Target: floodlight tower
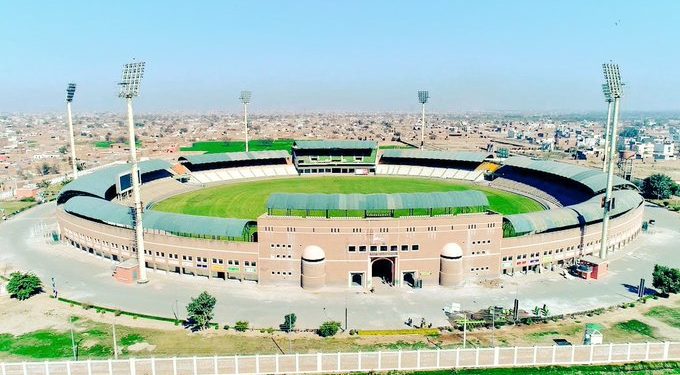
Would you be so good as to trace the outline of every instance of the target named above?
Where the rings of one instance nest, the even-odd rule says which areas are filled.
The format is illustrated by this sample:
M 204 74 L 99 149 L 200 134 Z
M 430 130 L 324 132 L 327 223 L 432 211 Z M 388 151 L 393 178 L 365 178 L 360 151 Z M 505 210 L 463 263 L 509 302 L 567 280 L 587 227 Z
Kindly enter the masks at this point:
M 132 99 L 139 95 L 139 88 L 144 72 L 145 62 L 133 62 L 124 65 L 120 85 L 119 97 L 125 99 L 127 103 L 127 115 L 129 131 L 129 139 L 131 170 L 132 189 L 134 200 L 134 218 L 136 246 L 139 269 L 139 274 L 138 283 L 144 283 L 148 282 L 146 270 L 144 239 L 143 239 L 142 210 L 142 206 L 140 194 L 140 189 L 139 170 L 136 152 L 135 128 L 133 116 Z
M 429 97 L 429 91 L 418 91 L 418 100 L 422 107 L 422 111 L 421 132 L 421 142 L 420 149 L 423 150 L 424 148 L 424 140 L 425 118 L 425 105 L 428 101 Z
M 601 245 L 599 255 L 600 259 L 606 259 L 608 248 L 608 234 L 610 213 L 614 207 L 615 202 L 612 196 L 612 190 L 614 174 L 614 168 L 617 134 L 617 125 L 619 120 L 620 104 L 620 100 L 623 94 L 622 84 L 618 64 L 607 63 L 602 65 L 606 84 L 609 90 L 610 95 L 613 100 L 613 116 L 609 132 L 607 168 L 607 175 L 605 195 L 603 207 L 604 211 L 602 226 L 602 230 Z
M 76 156 L 75 147 L 74 132 L 72 120 L 72 115 L 71 104 L 73 100 L 76 89 L 76 83 L 69 83 L 66 90 L 67 94 L 66 100 L 67 102 L 67 114 L 68 120 L 69 134 L 71 153 L 71 161 L 73 172 L 73 178 L 74 180 L 78 178 L 78 174 Z
M 607 121 L 605 127 L 605 134 L 604 157 L 602 169 L 606 174 L 609 164 L 610 128 L 613 106 L 613 100 L 611 95 L 611 91 L 608 84 L 602 84 L 602 88 L 605 99 L 608 105 Z
M 251 98 L 251 91 L 243 90 L 240 95 L 239 99 L 243 103 L 244 107 L 244 116 L 245 138 L 245 151 L 247 152 L 249 151 L 249 147 L 248 142 L 249 142 L 248 133 L 248 115 L 247 108 Z

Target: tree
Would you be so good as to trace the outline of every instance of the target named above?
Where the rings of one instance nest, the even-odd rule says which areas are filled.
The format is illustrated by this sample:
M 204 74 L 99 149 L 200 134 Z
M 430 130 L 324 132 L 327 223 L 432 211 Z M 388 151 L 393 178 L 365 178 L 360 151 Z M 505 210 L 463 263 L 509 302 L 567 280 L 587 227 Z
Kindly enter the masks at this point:
M 642 190 L 644 197 L 652 199 L 667 199 L 678 189 L 676 184 L 669 176 L 662 174 L 653 174 L 643 180 Z
M 234 329 L 239 332 L 245 332 L 249 327 L 249 323 L 246 321 L 237 321 L 234 326 Z
M 284 322 L 281 326 L 281 329 L 286 332 L 290 332 L 294 330 L 295 328 L 296 320 L 297 318 L 295 313 L 291 313 L 284 316 Z
M 45 181 L 41 181 L 36 184 L 37 187 L 40 188 L 44 189 L 48 188 L 51 184 L 49 180 L 43 180 Z
M 60 146 L 58 150 L 60 154 L 64 155 L 66 154 L 68 149 L 67 146 Z
M 212 296 L 205 291 L 203 291 L 198 297 L 192 298 L 190 303 L 187 306 L 188 321 L 191 326 L 198 330 L 207 328 L 214 316 L 214 308 L 216 304 L 216 298 Z
M 335 335 L 339 330 L 341 326 L 341 322 L 331 321 L 326 321 L 320 326 L 318 330 L 318 334 L 323 337 L 330 337 Z
M 42 282 L 37 276 L 31 273 L 25 273 L 15 272 L 10 275 L 10 279 L 6 288 L 11 297 L 16 298 L 19 300 L 25 300 L 36 294 L 42 292 Z
M 680 292 L 680 271 L 679 269 L 662 266 L 657 264 L 654 266 L 653 277 L 653 281 L 652 285 L 656 288 L 661 290 L 664 295 L 667 295 L 671 293 L 676 293 Z
M 626 127 L 626 128 L 622 130 L 619 134 L 621 136 L 627 138 L 636 138 L 639 134 L 639 129 L 635 127 Z

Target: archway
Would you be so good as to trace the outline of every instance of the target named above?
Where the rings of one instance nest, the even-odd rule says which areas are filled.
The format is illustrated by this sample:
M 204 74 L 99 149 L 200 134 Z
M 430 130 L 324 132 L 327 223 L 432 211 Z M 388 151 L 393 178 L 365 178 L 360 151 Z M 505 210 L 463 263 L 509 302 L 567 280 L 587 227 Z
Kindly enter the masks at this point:
M 372 262 L 372 278 L 379 278 L 385 284 L 392 285 L 394 280 L 394 265 L 393 261 L 387 258 L 378 258 Z

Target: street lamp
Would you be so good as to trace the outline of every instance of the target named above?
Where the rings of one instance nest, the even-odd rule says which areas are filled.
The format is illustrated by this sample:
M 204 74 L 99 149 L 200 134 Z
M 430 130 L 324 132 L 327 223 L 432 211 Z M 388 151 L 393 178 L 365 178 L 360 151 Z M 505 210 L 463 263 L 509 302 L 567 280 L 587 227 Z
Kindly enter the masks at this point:
M 146 270 L 145 253 L 143 234 L 142 215 L 142 209 L 140 191 L 139 170 L 136 152 L 135 133 L 132 103 L 133 98 L 139 95 L 139 88 L 144 72 L 145 66 L 145 62 L 133 62 L 124 65 L 120 85 L 119 97 L 125 99 L 127 103 L 127 114 L 129 133 L 130 161 L 132 165 L 131 170 L 131 176 L 134 205 L 133 215 L 135 228 L 135 236 L 139 269 L 138 283 L 144 283 L 148 282 Z
M 429 91 L 418 91 L 418 100 L 422 107 L 421 133 L 421 142 L 420 149 L 423 150 L 424 148 L 424 140 L 425 118 L 425 105 L 428 101 L 429 97 Z
M 602 233 L 599 256 L 602 259 L 606 259 L 608 248 L 608 234 L 610 213 L 614 206 L 614 201 L 612 197 L 614 163 L 615 153 L 617 149 L 616 145 L 617 137 L 617 127 L 619 119 L 620 105 L 620 100 L 623 94 L 623 86 L 618 65 L 613 63 L 606 63 L 602 65 L 606 85 L 608 89 L 610 97 L 613 101 L 613 117 L 609 134 L 608 148 L 607 174 L 606 187 L 603 208 L 604 212 L 602 224 Z
M 73 125 L 72 120 L 72 113 L 71 104 L 73 100 L 76 89 L 76 83 L 69 83 L 66 90 L 67 94 L 66 100 L 67 102 L 67 115 L 68 119 L 69 134 L 71 153 L 71 161 L 73 172 L 73 180 L 77 179 L 78 175 L 76 156 L 75 148 L 74 133 Z
M 239 98 L 242 103 L 243 103 L 244 107 L 244 116 L 245 138 L 245 151 L 247 152 L 249 151 L 249 147 L 248 142 L 249 142 L 248 135 L 248 114 L 247 109 L 248 105 L 250 102 L 252 93 L 250 92 L 252 91 L 242 90 Z

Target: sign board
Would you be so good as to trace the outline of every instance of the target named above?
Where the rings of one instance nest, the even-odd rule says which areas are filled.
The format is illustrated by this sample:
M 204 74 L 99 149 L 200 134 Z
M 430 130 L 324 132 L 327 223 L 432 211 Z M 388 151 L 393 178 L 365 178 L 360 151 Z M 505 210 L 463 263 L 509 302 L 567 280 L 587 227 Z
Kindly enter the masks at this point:
M 132 189 L 132 183 L 131 172 L 124 172 L 119 174 L 116 180 L 116 186 L 117 194 L 121 194 L 126 192 Z M 138 181 L 142 182 L 141 181 L 141 173 L 138 169 Z
M 235 273 L 240 272 L 240 267 L 236 266 L 231 266 L 227 268 L 227 271 L 231 273 Z

